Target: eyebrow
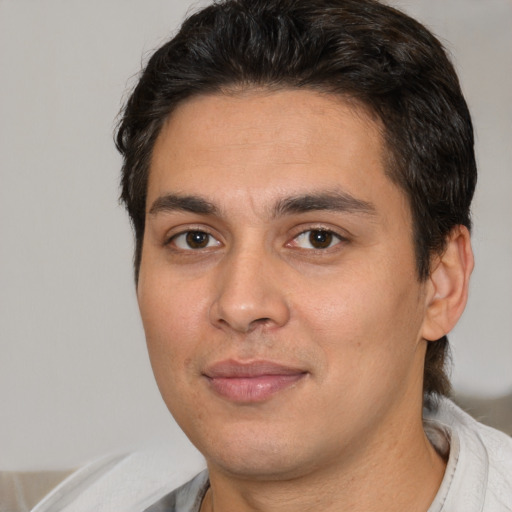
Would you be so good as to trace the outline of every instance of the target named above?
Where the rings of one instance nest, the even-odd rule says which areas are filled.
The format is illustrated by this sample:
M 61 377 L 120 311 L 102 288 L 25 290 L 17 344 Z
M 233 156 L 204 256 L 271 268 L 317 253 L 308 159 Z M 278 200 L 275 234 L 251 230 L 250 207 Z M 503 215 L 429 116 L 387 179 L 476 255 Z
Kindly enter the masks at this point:
M 282 199 L 274 206 L 274 216 L 278 216 L 295 213 L 305 213 L 311 211 L 325 210 L 352 213 L 359 213 L 374 216 L 378 212 L 372 203 L 359 199 L 345 192 L 331 191 L 333 192 L 323 192 L 301 195 Z
M 359 199 L 345 192 L 329 191 L 288 197 L 280 200 L 275 204 L 272 210 L 272 216 L 276 217 L 293 214 L 324 210 L 351 213 L 359 213 L 367 215 L 376 215 L 376 208 L 372 203 Z M 176 211 L 183 211 L 203 215 L 219 215 L 219 209 L 211 202 L 199 196 L 174 194 L 170 193 L 159 197 L 153 202 L 148 214 L 155 215 L 161 213 L 170 213 Z
M 218 208 L 212 203 L 198 196 L 190 195 L 168 194 L 158 197 L 153 203 L 148 213 L 154 215 L 167 212 L 182 211 L 205 215 L 214 215 L 218 213 Z

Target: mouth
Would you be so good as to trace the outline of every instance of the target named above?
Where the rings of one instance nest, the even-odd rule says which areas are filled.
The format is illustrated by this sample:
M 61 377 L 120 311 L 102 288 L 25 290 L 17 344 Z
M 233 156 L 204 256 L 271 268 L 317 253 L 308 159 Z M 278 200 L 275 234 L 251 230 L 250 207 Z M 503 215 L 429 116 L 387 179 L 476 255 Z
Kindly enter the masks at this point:
M 207 380 L 212 390 L 218 395 L 230 401 L 238 403 L 254 403 L 266 401 L 276 394 L 293 386 L 309 374 L 301 369 L 286 366 L 267 361 L 256 361 L 248 363 L 243 363 L 232 360 L 226 360 L 215 364 L 207 368 L 203 375 Z

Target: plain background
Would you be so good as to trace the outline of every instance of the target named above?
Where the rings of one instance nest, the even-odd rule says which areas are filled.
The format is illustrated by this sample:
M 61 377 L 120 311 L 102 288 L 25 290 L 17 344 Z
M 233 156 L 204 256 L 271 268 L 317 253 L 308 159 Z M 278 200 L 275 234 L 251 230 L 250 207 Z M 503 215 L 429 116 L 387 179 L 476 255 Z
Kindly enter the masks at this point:
M 142 64 L 151 52 L 168 38 L 191 7 L 189 1 L 165 0 L 0 0 L 0 469 L 37 469 L 75 466 L 101 454 L 164 440 L 174 444 L 182 457 L 192 450 L 165 408 L 152 377 L 136 303 L 131 270 L 132 239 L 128 219 L 117 200 L 120 160 L 111 141 L 116 115 Z M 403 0 L 395 3 L 427 24 L 444 41 L 456 64 L 475 121 L 480 178 L 474 209 L 474 245 L 477 264 L 467 311 L 451 337 L 454 355 L 453 381 L 457 390 L 491 396 L 512 390 L 512 2 L 508 0 Z

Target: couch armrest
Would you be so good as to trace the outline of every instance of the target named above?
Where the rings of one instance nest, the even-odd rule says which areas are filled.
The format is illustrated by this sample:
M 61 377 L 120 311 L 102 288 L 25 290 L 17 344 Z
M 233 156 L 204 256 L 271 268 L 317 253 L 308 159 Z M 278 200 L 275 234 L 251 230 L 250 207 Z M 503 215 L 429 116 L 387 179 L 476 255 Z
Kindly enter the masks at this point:
M 48 493 L 69 475 L 74 471 L 72 470 L 65 470 L 61 471 L 34 471 L 26 472 L 0 471 L 0 512 L 28 512 Z

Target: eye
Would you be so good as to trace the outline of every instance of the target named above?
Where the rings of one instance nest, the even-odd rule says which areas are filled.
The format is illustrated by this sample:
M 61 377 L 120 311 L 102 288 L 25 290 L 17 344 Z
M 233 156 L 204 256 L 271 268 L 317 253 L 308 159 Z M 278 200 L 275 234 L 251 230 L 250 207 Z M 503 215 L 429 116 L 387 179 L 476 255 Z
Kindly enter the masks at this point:
M 220 246 L 220 242 L 207 232 L 197 230 L 193 231 L 187 231 L 173 236 L 170 241 L 176 248 L 183 250 L 197 250 Z
M 322 229 L 313 229 L 302 232 L 294 238 L 292 245 L 304 249 L 314 249 L 318 250 L 327 249 L 340 243 L 343 239 L 343 238 L 331 231 Z

